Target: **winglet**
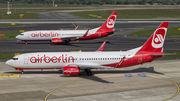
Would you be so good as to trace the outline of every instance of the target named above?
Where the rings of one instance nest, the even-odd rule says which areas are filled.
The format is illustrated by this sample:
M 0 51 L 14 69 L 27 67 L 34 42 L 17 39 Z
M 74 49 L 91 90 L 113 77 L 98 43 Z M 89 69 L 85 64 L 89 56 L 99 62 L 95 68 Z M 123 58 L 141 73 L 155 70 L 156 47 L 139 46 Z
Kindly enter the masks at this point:
M 83 37 L 86 37 L 89 31 L 89 28 L 84 35 Z
M 103 43 L 97 51 L 103 51 L 106 41 L 103 42 Z
M 78 25 L 75 29 L 76 31 L 78 29 Z

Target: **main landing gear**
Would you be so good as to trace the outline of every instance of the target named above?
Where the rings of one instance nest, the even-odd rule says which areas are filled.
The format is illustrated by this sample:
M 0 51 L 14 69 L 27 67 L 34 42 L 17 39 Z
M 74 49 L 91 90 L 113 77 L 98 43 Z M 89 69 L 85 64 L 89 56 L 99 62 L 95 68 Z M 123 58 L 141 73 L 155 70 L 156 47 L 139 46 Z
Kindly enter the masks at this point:
M 64 43 L 65 45 L 69 45 L 70 44 L 68 40 L 65 40 Z
M 22 69 L 21 73 L 24 74 L 24 71 Z
M 92 76 L 92 73 L 90 69 L 85 69 L 86 72 L 88 76 Z

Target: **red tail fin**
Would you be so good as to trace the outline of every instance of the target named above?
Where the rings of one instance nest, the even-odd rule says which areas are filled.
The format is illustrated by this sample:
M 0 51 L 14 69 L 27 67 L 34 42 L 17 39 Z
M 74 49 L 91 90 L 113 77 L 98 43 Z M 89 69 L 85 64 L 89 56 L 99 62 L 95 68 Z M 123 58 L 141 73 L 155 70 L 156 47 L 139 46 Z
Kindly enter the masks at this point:
M 168 26 L 169 22 L 162 22 L 161 24 L 155 31 L 151 36 L 142 47 L 138 52 L 144 51 L 155 52 L 161 52 L 163 47 L 164 42 L 167 31 Z
M 97 31 L 97 32 L 102 31 L 113 31 L 114 27 L 117 14 L 117 11 L 114 11 L 108 18 L 105 22 Z

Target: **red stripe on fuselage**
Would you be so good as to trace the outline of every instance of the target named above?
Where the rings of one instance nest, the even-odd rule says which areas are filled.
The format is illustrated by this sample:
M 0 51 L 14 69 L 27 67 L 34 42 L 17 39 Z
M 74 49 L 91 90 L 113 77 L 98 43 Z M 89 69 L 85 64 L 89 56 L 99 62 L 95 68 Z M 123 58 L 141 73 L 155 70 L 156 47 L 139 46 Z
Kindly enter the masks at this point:
M 152 62 L 154 60 L 158 59 L 162 57 L 162 55 L 158 56 L 151 56 L 152 53 L 148 53 L 150 54 L 137 54 L 131 58 L 126 60 L 126 58 L 121 65 L 117 65 L 119 64 L 119 62 L 110 64 L 100 65 L 102 66 L 106 66 L 120 68 L 132 66 L 142 64 L 148 62 Z

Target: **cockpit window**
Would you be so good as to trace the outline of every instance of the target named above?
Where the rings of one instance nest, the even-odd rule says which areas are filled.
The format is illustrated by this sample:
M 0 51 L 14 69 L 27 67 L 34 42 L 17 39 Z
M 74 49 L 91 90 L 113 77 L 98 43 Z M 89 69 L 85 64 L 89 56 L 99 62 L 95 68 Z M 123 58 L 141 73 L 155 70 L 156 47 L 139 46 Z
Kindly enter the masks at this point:
M 22 36 L 25 34 L 20 34 Z
M 18 58 L 11 58 L 14 60 L 18 60 Z

